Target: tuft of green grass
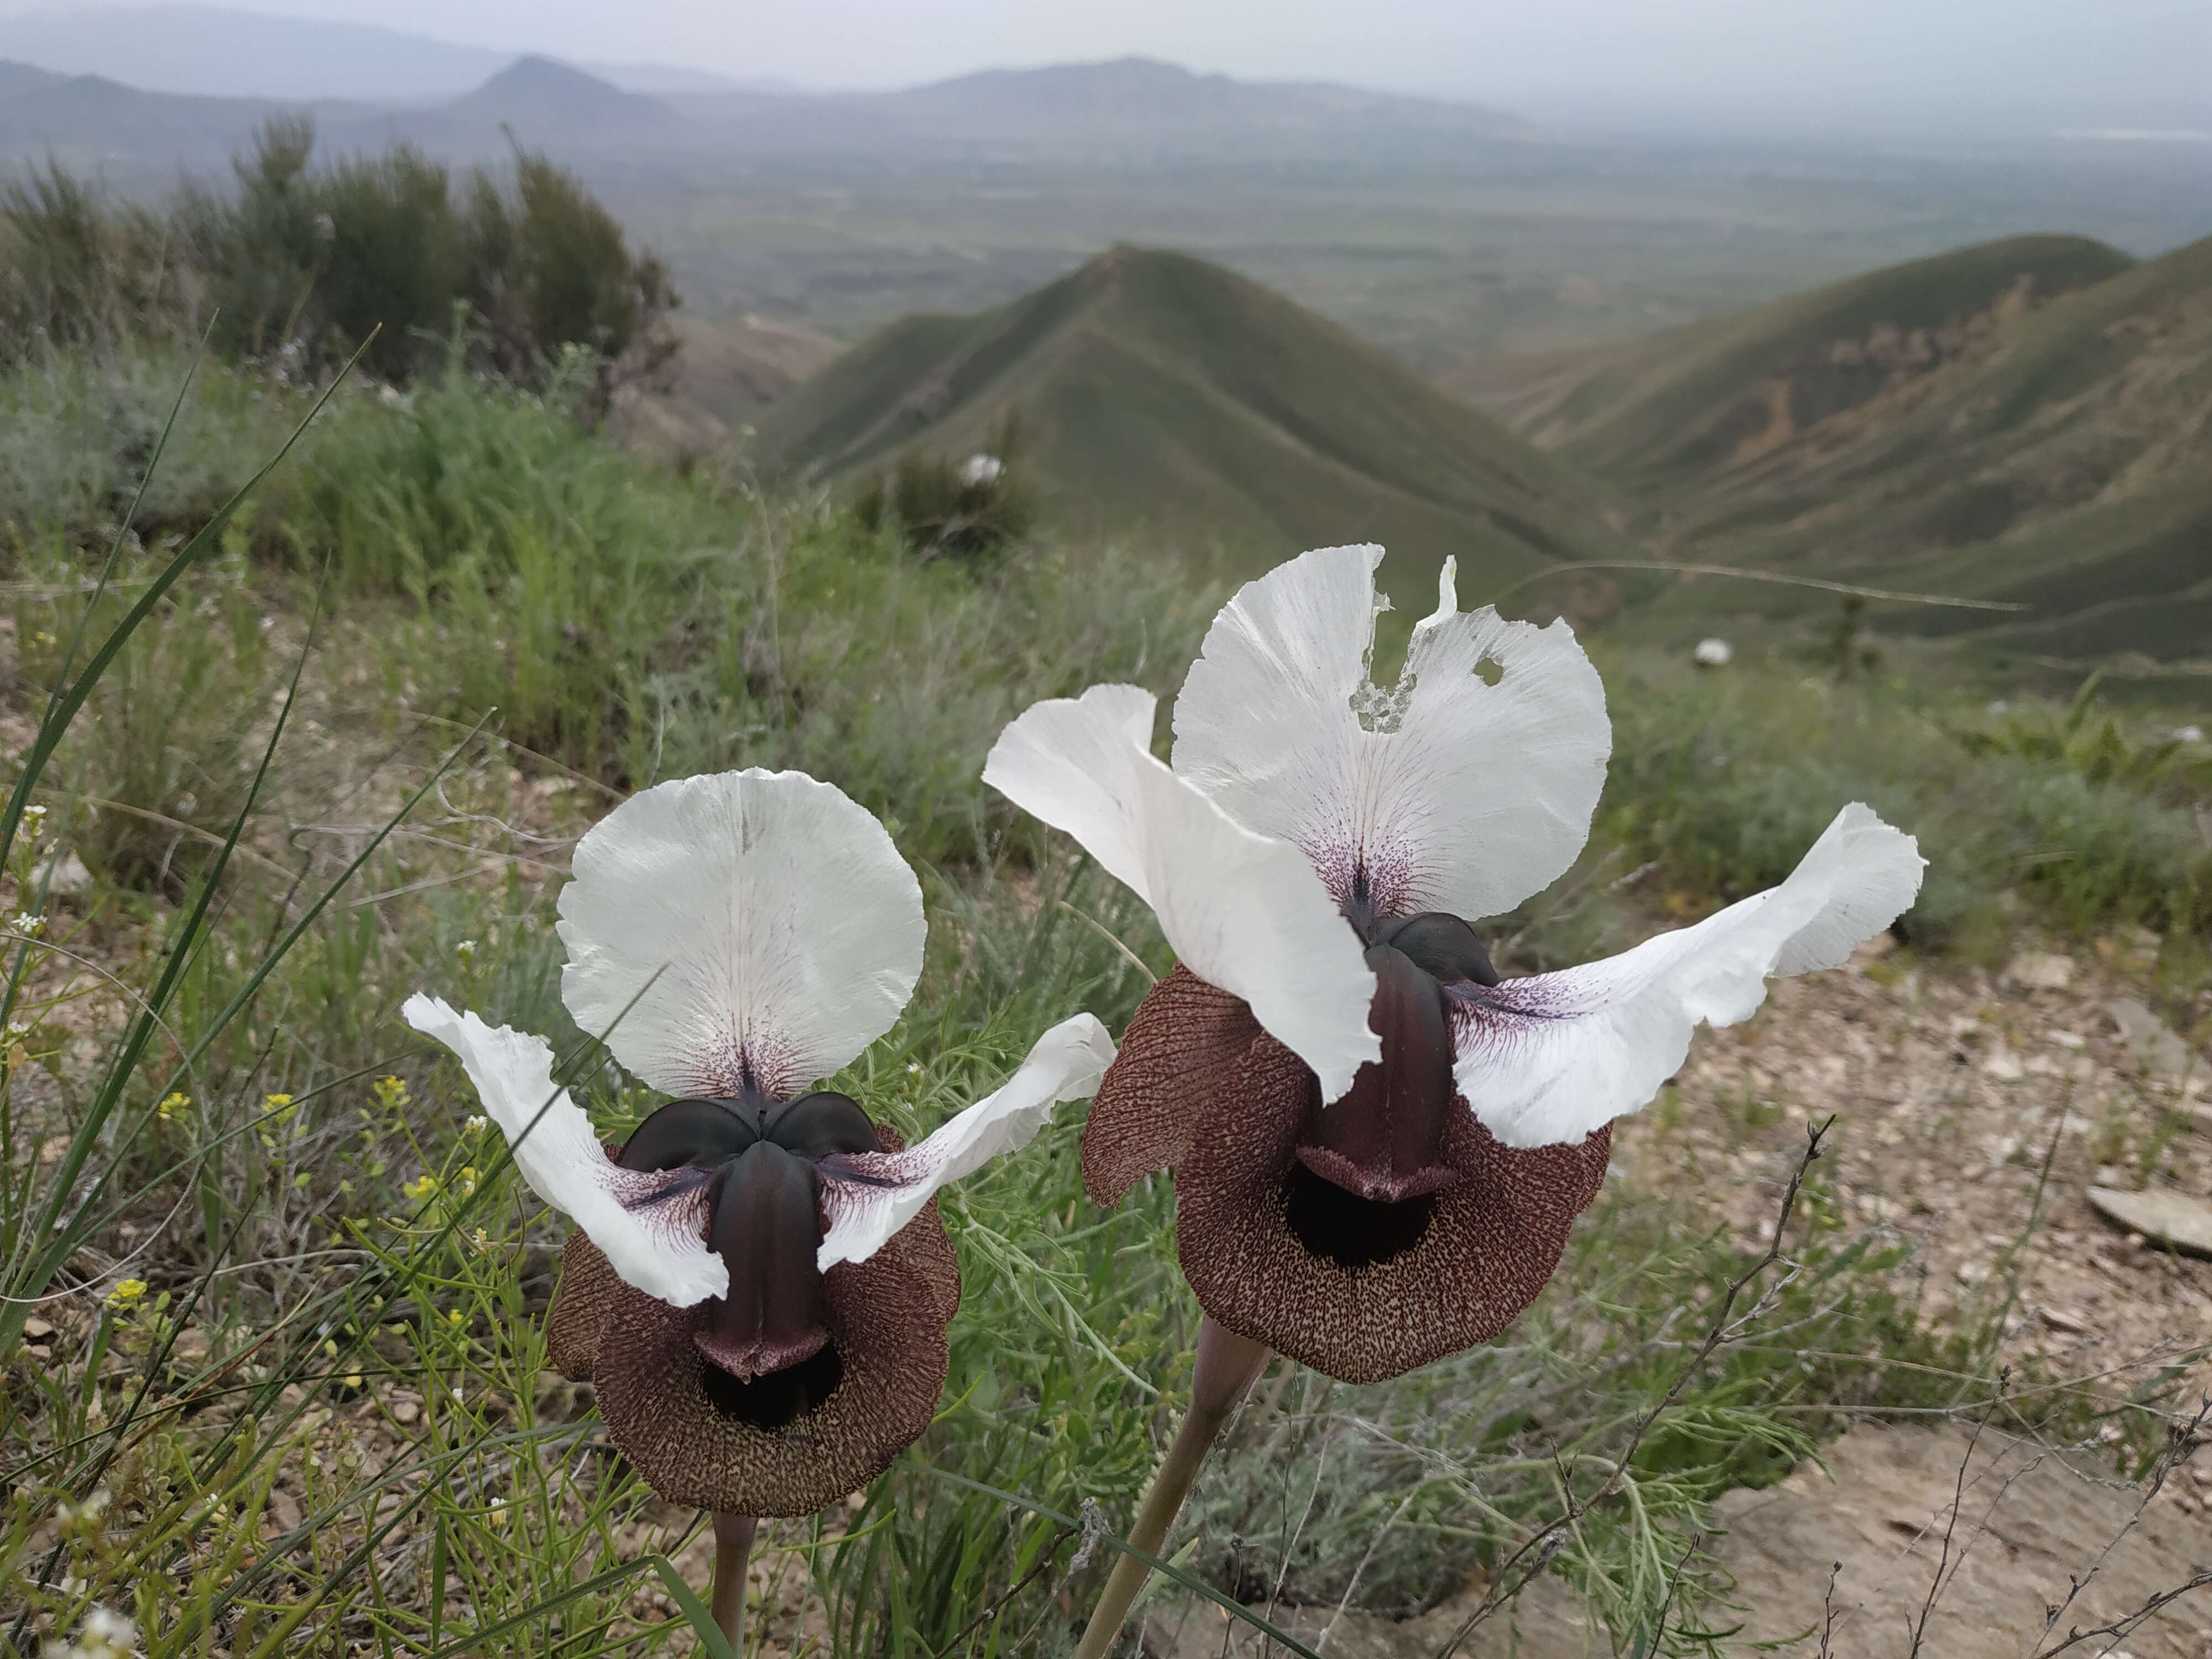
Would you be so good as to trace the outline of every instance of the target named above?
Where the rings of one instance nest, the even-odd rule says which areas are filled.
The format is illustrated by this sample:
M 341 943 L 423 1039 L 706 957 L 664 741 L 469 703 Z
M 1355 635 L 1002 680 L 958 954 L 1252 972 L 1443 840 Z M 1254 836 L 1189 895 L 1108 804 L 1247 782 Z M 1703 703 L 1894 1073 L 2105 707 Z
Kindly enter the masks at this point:
M 2212 921 L 2212 854 L 2198 820 L 2212 798 L 2179 766 L 2103 764 L 2100 736 L 2039 746 L 1981 738 L 1981 709 L 1968 693 L 1886 676 L 1839 684 L 1755 661 L 1711 676 L 1668 658 L 1629 652 L 1604 655 L 1615 749 L 1595 841 L 1620 848 L 1626 867 L 1654 860 L 1674 885 L 1732 899 L 1780 881 L 1842 805 L 1860 799 L 1916 835 L 1930 865 L 1919 900 L 1899 926 L 1917 942 L 1974 946 L 2009 933 L 2018 895 L 2030 896 L 2060 926 L 2086 933 L 2137 923 L 2164 932 L 2179 956 L 2199 957 Z

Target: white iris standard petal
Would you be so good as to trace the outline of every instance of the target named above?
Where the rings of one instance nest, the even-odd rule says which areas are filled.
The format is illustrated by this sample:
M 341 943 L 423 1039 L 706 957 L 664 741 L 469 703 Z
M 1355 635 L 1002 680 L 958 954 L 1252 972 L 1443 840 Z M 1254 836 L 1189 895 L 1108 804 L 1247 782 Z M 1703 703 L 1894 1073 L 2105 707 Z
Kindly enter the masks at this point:
M 1290 843 L 1246 828 L 1153 757 L 1148 749 L 1155 700 L 1140 688 L 1107 685 L 1033 706 L 1003 731 L 986 763 L 983 781 L 1036 817 L 1073 836 L 1101 865 L 1152 906 L 1170 945 L 1193 974 L 1246 1001 L 1259 1024 L 1313 1068 L 1329 1102 L 1347 1091 L 1360 1065 L 1380 1058 L 1380 1042 L 1367 1020 L 1376 981 L 1357 938 L 1303 854 Z
M 1577 1141 L 1617 1116 L 1640 1109 L 1682 1065 L 1695 1024 L 1729 1025 L 1749 1017 L 1765 1000 L 1766 979 L 1841 965 L 1854 949 L 1907 909 L 1918 891 L 1924 865 L 1913 838 L 1884 823 L 1863 804 L 1844 807 L 1784 884 L 1740 902 L 1687 928 L 1656 937 L 1621 955 L 1573 969 L 1512 980 L 1492 988 L 1453 986 L 1448 999 L 1456 1048 L 1455 1083 L 1479 1120 L 1504 1144 L 1519 1148 Z
M 1580 853 L 1604 781 L 1611 736 L 1601 679 L 1564 620 L 1543 628 L 1457 608 L 1453 562 L 1443 565 L 1437 611 L 1414 626 L 1402 674 L 1387 690 L 1370 680 L 1375 615 L 1386 605 L 1372 580 L 1383 550 L 1369 544 L 1311 550 L 1243 586 L 1216 617 L 1174 708 L 1174 767 L 1248 827 L 1293 842 L 1306 853 L 1340 902 L 1386 915 L 1443 910 L 1471 921 L 1504 912 L 1558 878 Z
M 920 976 L 926 930 L 920 885 L 878 821 L 836 788 L 800 773 L 754 769 L 664 782 L 625 801 L 580 841 L 559 905 L 559 933 L 568 951 L 562 996 L 575 1021 L 648 1085 L 677 1097 L 729 1097 L 749 1084 L 781 1098 L 842 1067 L 894 1024 Z
M 940 1188 L 974 1171 L 992 1158 L 1024 1146 L 1048 1121 L 1057 1103 L 1090 1097 L 1115 1056 L 1115 1045 L 1097 1018 L 1083 1012 L 1047 1030 L 1008 1081 L 993 1094 L 967 1108 L 916 1145 L 898 1152 L 840 1156 L 821 1164 L 823 1204 L 830 1222 L 817 1255 L 817 1267 L 825 1271 L 838 1263 L 864 1261 L 918 1214 Z
M 413 1028 L 444 1044 L 459 1058 L 488 1114 L 507 1137 L 521 1175 L 541 1199 L 573 1218 L 625 1282 L 676 1307 L 688 1307 L 727 1292 L 727 1267 L 705 1243 L 705 1182 L 699 1170 L 631 1171 L 609 1158 L 582 1109 L 552 1079 L 553 1051 L 542 1037 L 486 1024 L 473 1012 L 458 1012 L 441 1000 L 417 994 L 403 1005 L 403 1016 Z

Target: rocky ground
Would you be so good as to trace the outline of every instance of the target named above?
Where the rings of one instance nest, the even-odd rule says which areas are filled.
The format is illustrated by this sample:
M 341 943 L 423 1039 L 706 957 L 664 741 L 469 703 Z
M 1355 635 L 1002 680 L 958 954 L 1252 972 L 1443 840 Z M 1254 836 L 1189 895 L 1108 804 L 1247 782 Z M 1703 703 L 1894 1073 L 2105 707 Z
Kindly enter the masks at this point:
M 2081 1362 L 2179 1351 L 2212 1341 L 2212 1264 L 2100 1212 L 2129 1207 L 2128 1194 L 2156 1193 L 2170 1211 L 2212 1227 L 2212 1067 L 2149 1009 L 2127 946 L 2076 955 L 2023 950 L 2000 972 L 1908 963 L 1870 945 L 1844 970 L 1776 983 L 1765 1010 L 1738 1029 L 1701 1033 L 1673 1091 L 1619 1133 L 1614 1167 L 1631 1181 L 1662 1170 L 1708 1188 L 1750 1241 L 1771 1224 L 1775 1186 L 1794 1164 L 1806 1123 L 1835 1115 L 1828 1171 L 1851 1219 L 1893 1228 L 1911 1241 L 1926 1278 L 1923 1309 L 1936 1319 L 2004 1316 L 2011 1351 Z

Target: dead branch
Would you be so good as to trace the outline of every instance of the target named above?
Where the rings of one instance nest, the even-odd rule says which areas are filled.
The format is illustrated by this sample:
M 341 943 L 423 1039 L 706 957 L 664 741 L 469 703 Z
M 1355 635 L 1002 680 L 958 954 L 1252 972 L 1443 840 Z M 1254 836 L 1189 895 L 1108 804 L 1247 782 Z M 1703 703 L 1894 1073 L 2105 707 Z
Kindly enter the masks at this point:
M 2114 1551 L 2136 1527 L 2172 1474 L 2212 1438 L 2212 1396 L 2205 1396 L 2191 1419 L 2170 1425 L 2167 1442 L 2154 1463 L 2137 1505 L 2120 1530 L 2106 1544 L 2084 1575 L 2069 1577 L 2069 1589 L 2063 1601 L 2046 1608 L 2045 1634 L 2046 1638 L 2106 1565 Z M 2124 1638 L 2169 1604 L 2212 1583 L 2212 1569 L 2197 1568 L 2185 1583 L 2152 1595 L 2137 1609 L 2105 1625 L 2086 1631 L 2075 1627 L 2056 1646 L 2039 1646 L 2035 1659 L 2047 1659 L 2103 1636 Z

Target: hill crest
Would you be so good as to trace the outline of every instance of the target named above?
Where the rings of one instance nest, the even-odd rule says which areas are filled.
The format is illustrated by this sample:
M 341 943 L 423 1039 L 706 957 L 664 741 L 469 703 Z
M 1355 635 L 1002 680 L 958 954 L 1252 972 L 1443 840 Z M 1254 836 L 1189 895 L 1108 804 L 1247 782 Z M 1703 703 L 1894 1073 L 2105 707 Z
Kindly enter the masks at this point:
M 584 127 L 603 133 L 611 130 L 648 131 L 681 125 L 682 118 L 659 99 L 623 90 L 605 80 L 556 59 L 527 54 L 495 73 L 476 89 L 441 106 L 438 112 L 446 118 L 465 122 L 538 125 L 557 124 L 569 133 Z
M 1425 561 L 1457 552 L 1472 597 L 1565 560 L 1620 556 L 1625 548 L 1601 511 L 1602 491 L 1335 325 L 1228 270 L 1185 254 L 1120 246 L 1010 304 L 972 317 L 909 317 L 855 347 L 771 409 L 760 425 L 760 457 L 766 468 L 851 479 L 886 465 L 908 448 L 955 457 L 986 447 L 1009 416 L 1018 416 L 1024 471 L 1060 521 L 1079 530 L 1163 534 L 1196 551 L 1217 546 L 1242 567 L 1328 543 L 1376 539 Z M 1408 579 L 1403 603 L 1419 601 L 1419 579 Z

